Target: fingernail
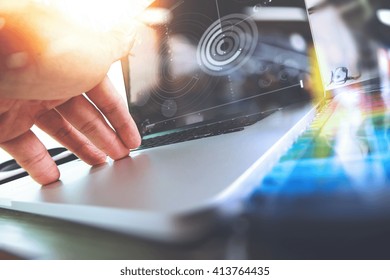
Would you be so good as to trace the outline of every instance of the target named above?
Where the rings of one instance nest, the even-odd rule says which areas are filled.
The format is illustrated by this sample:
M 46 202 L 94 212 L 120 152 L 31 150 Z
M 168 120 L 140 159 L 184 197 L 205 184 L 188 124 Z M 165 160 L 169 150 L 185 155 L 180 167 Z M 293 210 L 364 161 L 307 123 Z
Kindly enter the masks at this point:
M 5 19 L 0 17 L 0 31 L 5 25 Z
M 25 52 L 19 52 L 9 55 L 6 59 L 6 65 L 8 69 L 17 69 L 25 67 L 28 63 L 29 61 L 29 57 L 27 53 Z

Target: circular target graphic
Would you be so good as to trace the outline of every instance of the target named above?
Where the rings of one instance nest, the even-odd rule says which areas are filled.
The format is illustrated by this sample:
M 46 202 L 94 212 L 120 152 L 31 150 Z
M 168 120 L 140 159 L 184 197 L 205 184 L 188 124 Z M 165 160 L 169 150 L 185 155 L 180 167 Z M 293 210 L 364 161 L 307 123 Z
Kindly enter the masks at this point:
M 204 71 L 208 74 L 216 76 L 224 76 L 236 70 L 246 63 L 254 53 L 258 39 L 258 29 L 255 22 L 246 15 L 240 14 L 231 14 L 220 19 L 213 23 L 206 31 L 203 35 L 198 46 L 197 55 L 198 62 L 203 71 Z

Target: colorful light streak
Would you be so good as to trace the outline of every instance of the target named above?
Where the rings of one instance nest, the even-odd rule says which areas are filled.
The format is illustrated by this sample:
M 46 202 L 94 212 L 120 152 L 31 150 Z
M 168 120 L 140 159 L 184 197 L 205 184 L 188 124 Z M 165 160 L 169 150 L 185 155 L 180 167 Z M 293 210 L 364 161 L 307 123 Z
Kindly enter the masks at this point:
M 303 197 L 348 192 L 370 192 L 390 186 L 390 108 L 387 107 L 380 89 L 368 90 L 361 84 L 356 84 L 348 89 L 344 88 L 343 93 L 337 96 L 320 111 L 310 127 L 295 143 L 263 181 L 254 194 L 254 197 L 271 196 Z

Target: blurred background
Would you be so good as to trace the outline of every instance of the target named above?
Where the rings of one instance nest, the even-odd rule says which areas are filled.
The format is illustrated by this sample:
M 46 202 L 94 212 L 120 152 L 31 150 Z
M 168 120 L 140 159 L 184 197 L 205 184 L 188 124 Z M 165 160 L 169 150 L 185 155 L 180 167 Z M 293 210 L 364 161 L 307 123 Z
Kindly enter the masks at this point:
M 273 169 L 260 183 L 248 202 L 247 212 L 250 222 L 248 255 L 257 259 L 388 259 L 390 255 L 390 243 L 388 238 L 390 231 L 390 101 L 389 72 L 390 42 L 390 0 L 306 0 L 313 35 L 320 66 L 323 83 L 333 101 L 327 101 L 310 126 L 299 138 Z
M 339 87 L 349 83 L 359 82 L 375 78 L 381 78 L 387 80 L 386 74 L 388 70 L 388 50 L 390 43 L 390 2 L 385 0 L 306 0 L 309 13 L 309 17 L 316 46 L 317 53 L 321 66 L 321 70 L 324 84 L 329 89 Z

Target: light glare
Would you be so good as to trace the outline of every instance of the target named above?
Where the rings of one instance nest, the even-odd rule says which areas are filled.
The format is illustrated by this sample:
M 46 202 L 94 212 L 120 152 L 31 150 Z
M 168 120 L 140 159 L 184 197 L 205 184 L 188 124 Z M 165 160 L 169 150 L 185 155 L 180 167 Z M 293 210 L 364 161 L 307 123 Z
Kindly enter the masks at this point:
M 155 0 L 109 0 L 111 1 L 103 0 L 65 0 L 67 1 L 59 0 L 34 0 L 40 4 L 48 6 L 58 11 L 73 21 L 86 27 L 92 28 L 98 31 L 108 31 L 125 24 L 132 20 L 143 11 L 147 7 Z
M 377 11 L 377 15 L 379 20 L 384 24 L 390 26 L 390 10 L 388 9 L 381 9 Z

